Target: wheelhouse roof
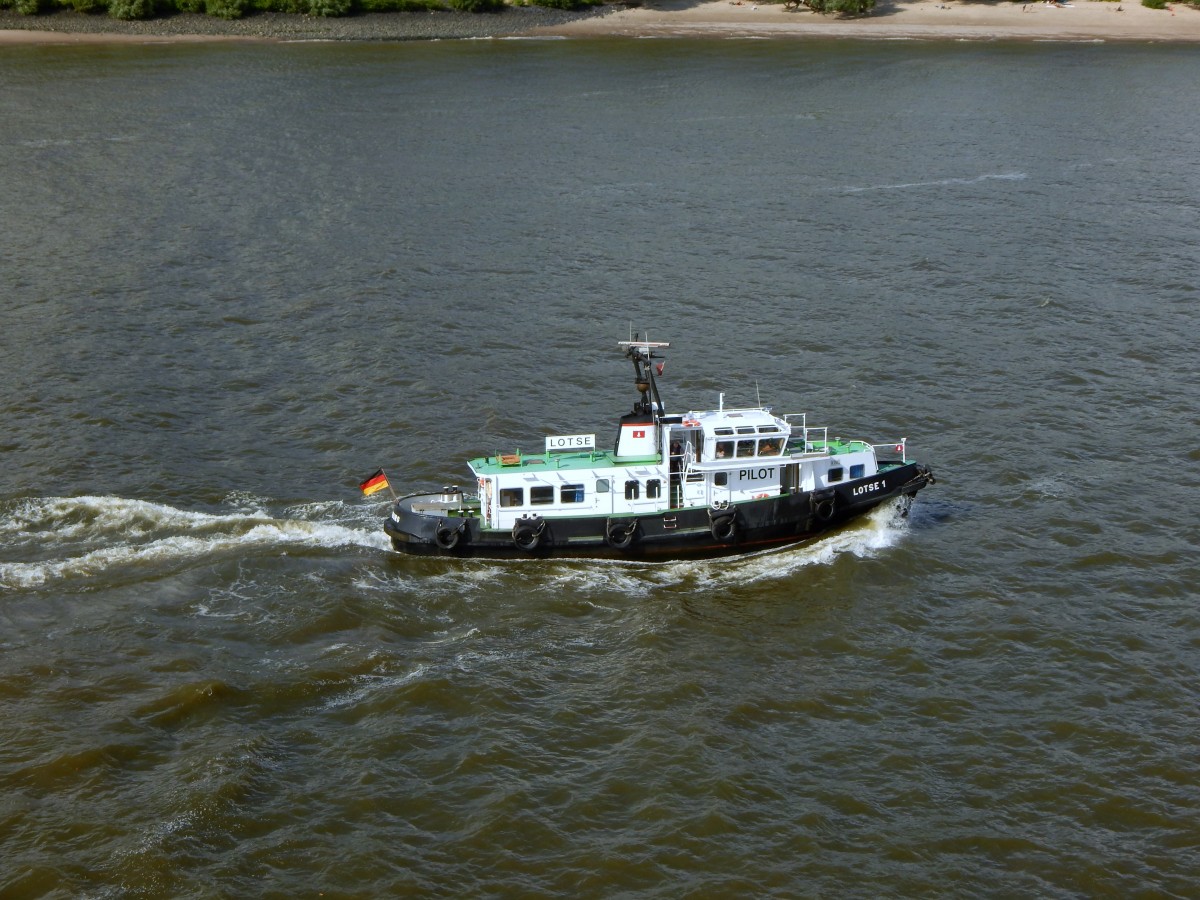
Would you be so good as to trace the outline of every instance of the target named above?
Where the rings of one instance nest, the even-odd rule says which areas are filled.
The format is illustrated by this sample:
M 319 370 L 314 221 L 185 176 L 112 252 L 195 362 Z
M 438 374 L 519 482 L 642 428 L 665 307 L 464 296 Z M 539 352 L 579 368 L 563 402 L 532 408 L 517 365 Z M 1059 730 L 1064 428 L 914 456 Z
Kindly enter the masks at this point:
M 726 436 L 730 434 L 737 435 L 739 428 L 746 429 L 753 428 L 755 433 L 772 433 L 789 432 L 790 428 L 785 421 L 773 415 L 770 410 L 760 408 L 690 411 L 684 417 L 684 421 L 697 421 L 706 435 Z M 744 430 L 741 434 L 750 434 Z

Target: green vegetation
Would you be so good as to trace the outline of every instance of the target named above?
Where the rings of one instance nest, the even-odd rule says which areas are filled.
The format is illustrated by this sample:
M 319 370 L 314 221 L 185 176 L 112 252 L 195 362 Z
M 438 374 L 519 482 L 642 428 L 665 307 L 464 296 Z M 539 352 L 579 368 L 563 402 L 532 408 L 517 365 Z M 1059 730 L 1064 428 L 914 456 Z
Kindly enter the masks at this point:
M 860 16 L 868 13 L 875 7 L 875 0 L 805 0 L 805 4 L 814 11 L 820 13 L 835 13 L 848 16 Z
M 1167 0 L 1141 0 L 1143 6 L 1153 9 L 1157 9 L 1161 10 L 1166 8 L 1166 4 Z
M 144 19 L 153 17 L 156 11 L 154 0 L 106 0 L 101 0 L 96 5 L 95 12 L 100 12 L 102 5 L 107 8 L 108 14 L 113 18 L 129 20 L 134 19 Z
M 359 10 L 363 12 L 410 12 L 436 10 L 445 8 L 444 4 L 437 0 L 359 0 Z
M 453 10 L 477 13 L 498 12 L 506 6 L 505 0 L 0 0 L 0 9 L 10 8 L 23 15 L 36 15 L 67 9 L 89 14 L 107 13 L 111 17 L 124 20 L 145 19 L 176 13 L 197 13 L 225 19 L 236 19 L 262 12 L 274 12 L 329 17 L 347 16 L 359 13 Z M 538 5 L 561 9 L 575 9 L 598 4 L 603 0 L 518 0 L 523 5 Z
M 449 0 L 450 6 L 454 9 L 460 11 L 478 13 L 488 13 L 501 11 L 505 5 L 504 0 Z

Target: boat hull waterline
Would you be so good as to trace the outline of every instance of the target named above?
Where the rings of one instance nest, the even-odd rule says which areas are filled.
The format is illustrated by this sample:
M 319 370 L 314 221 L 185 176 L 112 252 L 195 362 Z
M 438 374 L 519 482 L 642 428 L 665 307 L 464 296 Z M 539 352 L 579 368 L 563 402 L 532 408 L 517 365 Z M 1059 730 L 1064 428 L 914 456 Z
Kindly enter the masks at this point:
M 860 484 L 849 482 L 829 494 L 812 492 L 749 501 L 724 508 L 679 509 L 648 516 L 529 520 L 529 527 L 537 536 L 536 542 L 513 532 L 482 529 L 479 518 L 469 515 L 435 515 L 413 511 L 413 506 L 438 501 L 444 494 L 417 494 L 400 498 L 384 526 L 395 550 L 411 554 L 493 558 L 548 558 L 553 557 L 646 560 L 700 559 L 742 554 L 809 541 L 842 526 L 895 498 L 905 498 L 904 514 L 915 493 L 935 480 L 927 467 L 915 462 L 894 467 Z M 870 494 L 854 495 L 870 484 Z M 732 528 L 723 516 L 732 515 Z

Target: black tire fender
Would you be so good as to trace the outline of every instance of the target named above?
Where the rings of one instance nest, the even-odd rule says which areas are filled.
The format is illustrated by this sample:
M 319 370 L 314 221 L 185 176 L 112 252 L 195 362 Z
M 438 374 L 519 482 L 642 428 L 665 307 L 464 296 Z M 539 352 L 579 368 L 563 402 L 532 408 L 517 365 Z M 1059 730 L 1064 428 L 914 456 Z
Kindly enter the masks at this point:
M 434 534 L 434 542 L 441 550 L 452 551 L 458 546 L 463 532 L 463 523 L 459 523 L 456 527 L 450 524 L 446 520 L 442 520 L 437 527 Z
M 512 540 L 519 549 L 526 551 L 536 550 L 540 544 L 545 524 L 539 517 L 529 519 L 521 519 L 514 524 L 512 532 Z
M 731 511 L 711 517 L 710 528 L 712 536 L 715 540 L 724 542 L 733 540 L 737 533 L 737 523 L 736 514 Z
M 606 530 L 606 539 L 608 544 L 616 549 L 623 550 L 628 548 L 633 542 L 637 527 L 636 519 L 629 523 L 615 522 L 609 523 Z

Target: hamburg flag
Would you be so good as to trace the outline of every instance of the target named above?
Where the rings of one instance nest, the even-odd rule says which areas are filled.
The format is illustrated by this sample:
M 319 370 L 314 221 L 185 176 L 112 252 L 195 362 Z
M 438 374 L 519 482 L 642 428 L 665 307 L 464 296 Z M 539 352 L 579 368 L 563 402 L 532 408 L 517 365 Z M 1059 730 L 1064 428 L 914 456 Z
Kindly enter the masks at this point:
M 380 469 L 360 483 L 360 488 L 365 496 L 370 496 L 379 491 L 389 487 L 389 482 L 383 470 Z

